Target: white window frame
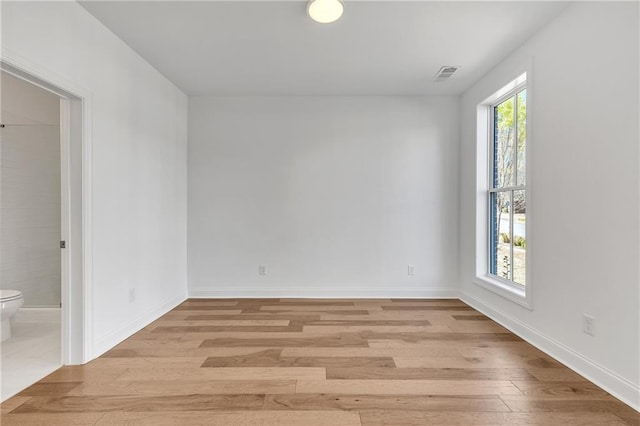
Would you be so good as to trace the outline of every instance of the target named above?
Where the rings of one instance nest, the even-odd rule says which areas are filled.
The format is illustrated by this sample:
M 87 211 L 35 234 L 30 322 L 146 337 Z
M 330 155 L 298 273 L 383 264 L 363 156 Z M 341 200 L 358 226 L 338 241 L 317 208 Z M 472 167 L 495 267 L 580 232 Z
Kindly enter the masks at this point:
M 530 229 L 531 218 L 530 211 L 530 178 L 531 158 L 530 154 L 531 140 L 531 91 L 530 70 L 518 72 L 510 82 L 499 89 L 478 104 L 477 112 L 476 215 L 476 269 L 475 284 L 527 308 L 532 310 L 531 252 Z M 510 194 L 515 190 L 526 190 L 527 208 L 527 219 L 525 223 L 527 239 L 526 262 L 526 286 L 490 273 L 490 199 L 490 192 L 506 192 Z M 524 185 L 499 188 L 493 188 L 492 182 L 493 150 L 493 107 L 499 104 L 510 97 L 515 95 L 525 88 L 527 89 L 526 101 L 527 105 L 527 113 L 526 126 L 527 142 L 525 147 L 526 169 L 526 176 Z

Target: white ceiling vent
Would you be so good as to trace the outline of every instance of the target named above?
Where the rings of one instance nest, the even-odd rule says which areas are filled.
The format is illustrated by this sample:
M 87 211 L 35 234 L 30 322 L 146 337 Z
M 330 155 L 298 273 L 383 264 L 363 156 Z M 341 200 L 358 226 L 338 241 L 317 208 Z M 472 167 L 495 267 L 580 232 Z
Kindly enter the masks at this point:
M 439 82 L 445 81 L 451 77 L 460 67 L 461 66 L 443 66 L 439 70 L 434 77 L 434 81 Z

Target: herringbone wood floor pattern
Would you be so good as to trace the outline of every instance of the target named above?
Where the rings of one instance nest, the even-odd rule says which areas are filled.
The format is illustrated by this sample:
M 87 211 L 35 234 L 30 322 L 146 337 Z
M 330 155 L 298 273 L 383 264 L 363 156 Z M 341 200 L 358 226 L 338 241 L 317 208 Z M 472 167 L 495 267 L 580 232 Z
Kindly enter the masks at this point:
M 422 425 L 640 425 L 638 413 L 459 300 L 437 300 L 195 299 L 185 302 L 88 365 L 64 367 L 2 404 L 1 425 L 55 424 L 212 425 L 343 426 Z

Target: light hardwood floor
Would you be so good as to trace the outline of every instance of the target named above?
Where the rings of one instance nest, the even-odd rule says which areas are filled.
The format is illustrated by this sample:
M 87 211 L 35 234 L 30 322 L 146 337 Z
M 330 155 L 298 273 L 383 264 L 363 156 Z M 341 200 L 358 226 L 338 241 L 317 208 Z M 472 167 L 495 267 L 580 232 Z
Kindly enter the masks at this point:
M 388 300 L 246 299 L 229 300 L 195 299 L 185 302 L 99 358 L 83 366 L 63 367 L 1 405 L 1 425 L 25 424 L 62 425 L 80 424 L 191 425 L 365 426 L 400 425 L 639 425 L 640 414 L 492 321 L 458 300 Z

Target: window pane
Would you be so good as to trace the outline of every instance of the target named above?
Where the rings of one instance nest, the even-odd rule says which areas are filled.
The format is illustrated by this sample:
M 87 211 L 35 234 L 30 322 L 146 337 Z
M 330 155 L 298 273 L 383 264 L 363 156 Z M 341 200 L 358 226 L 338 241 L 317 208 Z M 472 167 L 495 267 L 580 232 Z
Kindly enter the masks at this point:
M 491 193 L 491 233 L 492 237 L 490 243 L 490 273 L 506 279 L 511 279 L 511 264 L 512 266 L 510 244 L 512 240 L 510 226 L 510 191 Z
M 518 93 L 517 98 L 517 132 L 518 136 L 517 143 L 517 186 L 524 186 L 526 183 L 526 118 L 527 114 L 526 107 L 526 89 Z
M 494 188 L 514 186 L 514 181 L 513 159 L 514 151 L 514 104 L 515 97 L 511 97 L 500 104 L 494 107 Z
M 499 234 L 497 201 L 498 193 L 492 192 L 490 196 L 489 204 L 490 208 L 489 233 L 489 273 L 497 276 L 497 249 Z
M 526 192 L 523 190 L 513 191 L 513 203 L 514 219 L 513 232 L 514 236 L 513 241 L 513 281 L 525 285 L 526 283 L 526 197 Z

